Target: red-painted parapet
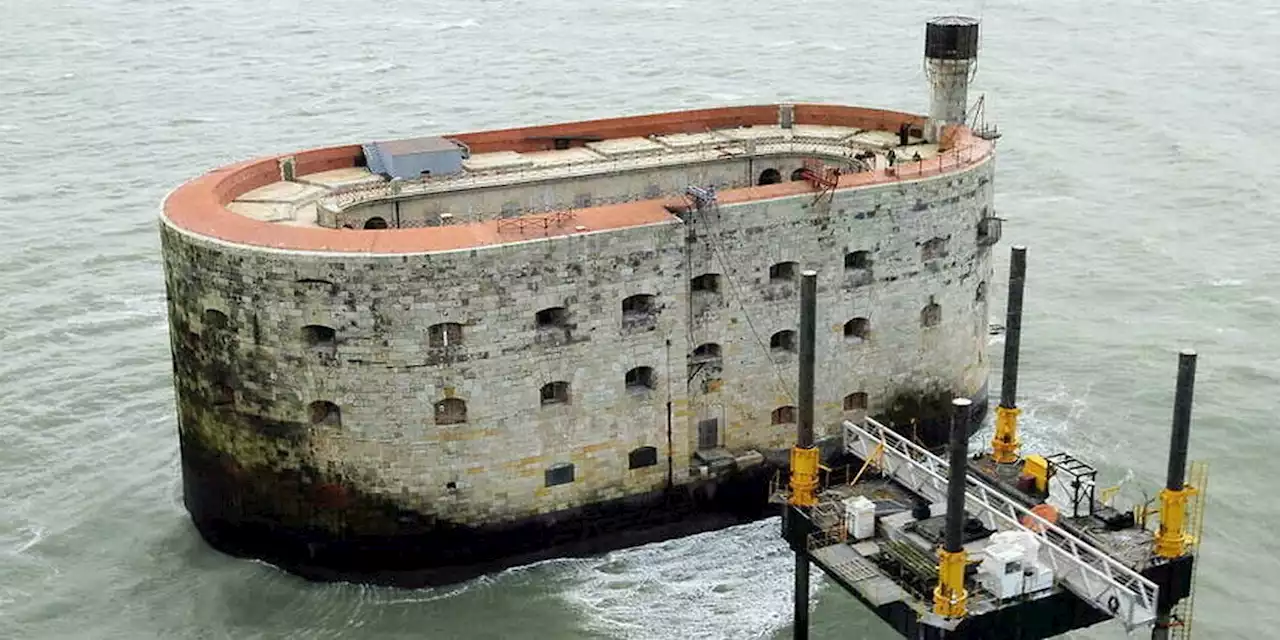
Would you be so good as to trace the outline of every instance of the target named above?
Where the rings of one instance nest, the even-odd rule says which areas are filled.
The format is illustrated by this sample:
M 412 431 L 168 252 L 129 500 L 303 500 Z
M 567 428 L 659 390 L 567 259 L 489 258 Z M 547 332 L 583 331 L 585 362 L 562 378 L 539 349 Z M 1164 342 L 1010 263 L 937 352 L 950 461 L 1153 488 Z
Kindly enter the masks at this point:
M 190 233 L 237 244 L 288 250 L 385 254 L 424 253 L 502 244 L 516 239 L 501 231 L 498 220 L 489 220 L 439 227 L 374 230 L 361 230 L 285 225 L 251 218 L 229 211 L 226 205 L 247 192 L 281 180 L 280 161 L 293 157 L 295 177 L 364 165 L 362 146 L 346 145 L 256 159 L 220 168 L 182 185 L 167 197 L 162 213 L 166 223 Z M 580 146 L 586 141 L 703 132 L 743 127 L 779 124 L 781 105 L 760 105 L 685 111 L 453 135 L 445 136 L 466 145 L 472 154 L 502 151 L 528 152 Z M 994 146 L 963 127 L 949 127 L 941 142 L 939 155 L 925 161 L 840 176 L 838 190 L 922 178 L 959 171 L 987 158 Z M 917 130 L 925 125 L 924 117 L 899 112 L 835 105 L 795 104 L 787 115 L 793 124 L 838 126 L 871 131 Z M 584 230 L 597 231 L 672 221 L 669 198 L 595 206 L 574 211 L 574 223 L 548 229 L 541 237 L 573 234 Z M 814 186 L 802 181 L 726 190 L 718 194 L 722 204 L 808 193 Z

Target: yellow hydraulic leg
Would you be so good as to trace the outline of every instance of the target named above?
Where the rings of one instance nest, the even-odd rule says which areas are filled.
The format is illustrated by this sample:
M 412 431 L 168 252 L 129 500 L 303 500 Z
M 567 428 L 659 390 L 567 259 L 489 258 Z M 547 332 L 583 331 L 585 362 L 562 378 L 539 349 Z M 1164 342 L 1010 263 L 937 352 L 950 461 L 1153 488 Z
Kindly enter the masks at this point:
M 993 450 L 993 459 L 999 464 L 1010 464 L 1017 461 L 1020 442 L 1017 435 L 1017 419 L 1020 412 L 1019 408 L 1007 408 L 1003 406 L 997 406 L 996 429 L 991 443 Z
M 791 474 L 790 485 L 791 489 L 790 504 L 799 507 L 811 507 L 817 505 L 816 493 L 819 453 L 816 447 L 803 448 L 793 447 L 791 453 Z
M 1195 491 L 1191 486 L 1184 486 L 1184 488 L 1176 491 L 1166 488 L 1161 491 L 1160 523 L 1156 538 L 1155 553 L 1164 558 L 1177 558 L 1185 554 L 1190 537 L 1186 534 L 1185 518 L 1188 499 Z
M 964 617 L 966 613 L 967 591 L 964 587 L 964 571 L 967 560 L 966 552 L 962 550 L 954 553 L 943 550 L 939 552 L 939 583 L 934 592 L 934 611 L 937 615 L 948 618 Z

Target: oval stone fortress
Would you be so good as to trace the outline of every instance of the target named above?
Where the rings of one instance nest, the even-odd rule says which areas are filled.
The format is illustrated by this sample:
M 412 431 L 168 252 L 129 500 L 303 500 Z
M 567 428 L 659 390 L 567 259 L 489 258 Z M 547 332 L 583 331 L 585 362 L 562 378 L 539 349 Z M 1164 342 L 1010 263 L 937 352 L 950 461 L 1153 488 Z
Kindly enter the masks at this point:
M 306 577 L 414 586 L 445 583 L 541 558 L 588 553 L 712 529 L 767 516 L 769 485 L 795 435 L 799 272 L 819 272 L 816 427 L 835 453 L 841 420 L 871 411 L 928 444 L 943 442 L 947 399 L 963 395 L 986 407 L 987 294 L 1000 221 L 992 211 L 994 146 L 950 115 L 928 117 L 847 106 L 784 104 L 702 110 L 327 148 L 250 161 L 216 170 L 177 188 L 164 203 L 161 221 L 186 505 L 205 540 L 227 553 L 260 558 Z

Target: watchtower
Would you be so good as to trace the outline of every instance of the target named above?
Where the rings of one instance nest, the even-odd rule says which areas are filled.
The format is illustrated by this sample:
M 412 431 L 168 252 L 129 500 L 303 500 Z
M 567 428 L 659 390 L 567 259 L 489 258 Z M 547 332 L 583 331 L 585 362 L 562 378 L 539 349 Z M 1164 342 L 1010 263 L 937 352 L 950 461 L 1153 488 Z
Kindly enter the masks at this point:
M 979 41 L 979 22 L 973 18 L 957 16 L 936 17 L 927 22 L 925 44 L 925 71 L 930 84 L 930 103 L 929 120 L 924 135 L 929 142 L 937 142 L 945 125 L 965 124 L 966 118 L 968 87 L 975 70 Z

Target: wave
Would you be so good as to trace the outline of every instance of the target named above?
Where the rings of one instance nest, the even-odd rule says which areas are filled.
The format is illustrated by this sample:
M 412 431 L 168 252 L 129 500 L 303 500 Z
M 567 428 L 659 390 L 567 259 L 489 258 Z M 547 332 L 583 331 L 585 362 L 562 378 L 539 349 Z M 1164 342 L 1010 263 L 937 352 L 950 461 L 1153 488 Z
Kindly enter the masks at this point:
M 775 518 L 722 530 L 616 552 L 582 563 L 570 578 L 572 584 L 561 596 L 583 615 L 588 632 L 594 635 L 621 639 L 667 637 L 703 639 L 771 637 L 792 621 L 792 583 L 793 557 L 779 534 L 779 520 Z M 823 578 L 815 571 L 810 593 L 816 595 L 824 586 Z

